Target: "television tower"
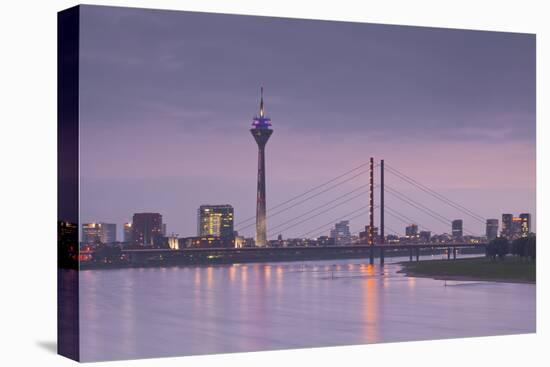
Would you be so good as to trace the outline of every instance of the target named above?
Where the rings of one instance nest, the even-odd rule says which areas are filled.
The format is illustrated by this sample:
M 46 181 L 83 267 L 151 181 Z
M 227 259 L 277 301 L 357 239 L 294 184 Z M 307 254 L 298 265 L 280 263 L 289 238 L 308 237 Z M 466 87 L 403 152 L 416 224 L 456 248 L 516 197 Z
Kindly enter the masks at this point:
M 257 198 L 256 221 L 256 247 L 263 247 L 267 246 L 267 234 L 266 211 L 266 200 L 265 163 L 265 147 L 273 131 L 271 128 L 271 119 L 265 116 L 263 97 L 263 87 L 261 87 L 260 110 L 258 116 L 254 117 L 251 130 L 250 131 L 254 138 L 258 146 L 258 163 L 257 186 Z

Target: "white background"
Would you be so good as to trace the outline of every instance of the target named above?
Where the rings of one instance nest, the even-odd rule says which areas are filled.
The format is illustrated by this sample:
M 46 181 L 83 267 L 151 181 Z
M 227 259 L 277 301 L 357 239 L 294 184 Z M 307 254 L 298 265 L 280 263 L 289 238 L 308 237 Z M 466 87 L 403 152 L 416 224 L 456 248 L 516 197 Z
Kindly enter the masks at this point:
M 56 322 L 56 12 L 78 3 L 73 1 L 44 0 L 35 2 L 23 1 L 2 2 L 0 14 L 0 98 L 0 178 L 0 235 L 0 366 L 65 366 L 75 363 L 55 354 Z M 318 365 L 365 364 L 441 366 L 487 365 L 496 366 L 537 366 L 550 364 L 550 315 L 548 281 L 550 271 L 547 220 L 549 177 L 542 164 L 548 165 L 548 133 L 550 94 L 550 18 L 543 1 L 441 1 L 414 0 L 392 1 L 247 1 L 243 0 L 135 1 L 88 1 L 87 4 L 115 5 L 338 20 L 537 33 L 537 203 L 538 255 L 537 309 L 537 335 L 528 335 L 422 342 L 416 342 L 239 354 L 158 359 L 101 363 L 96 365 L 167 366 L 199 366 Z

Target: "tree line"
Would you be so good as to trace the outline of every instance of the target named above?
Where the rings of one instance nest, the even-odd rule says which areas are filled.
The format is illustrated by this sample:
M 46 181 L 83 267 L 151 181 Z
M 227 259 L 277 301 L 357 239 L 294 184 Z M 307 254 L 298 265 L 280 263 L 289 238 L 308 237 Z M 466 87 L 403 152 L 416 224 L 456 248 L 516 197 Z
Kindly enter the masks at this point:
M 491 241 L 489 243 L 486 248 L 486 256 L 494 260 L 498 259 L 502 259 L 509 254 L 523 259 L 532 260 L 536 260 L 536 236 L 523 237 L 510 241 L 504 237 L 498 237 Z

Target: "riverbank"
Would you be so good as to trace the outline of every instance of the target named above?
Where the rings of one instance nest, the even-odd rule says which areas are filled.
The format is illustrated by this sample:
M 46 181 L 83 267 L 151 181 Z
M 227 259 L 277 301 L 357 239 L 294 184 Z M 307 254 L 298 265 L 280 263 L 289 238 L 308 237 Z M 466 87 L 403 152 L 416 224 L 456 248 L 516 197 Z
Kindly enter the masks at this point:
M 452 260 L 430 260 L 415 262 L 401 262 L 402 268 L 399 272 L 414 277 L 427 277 L 435 279 L 446 280 L 483 281 L 487 281 L 517 283 L 527 283 L 534 284 L 536 281 L 536 266 L 535 261 L 529 261 L 520 259 L 513 257 L 509 257 L 502 260 L 491 260 L 485 257 L 472 258 Z

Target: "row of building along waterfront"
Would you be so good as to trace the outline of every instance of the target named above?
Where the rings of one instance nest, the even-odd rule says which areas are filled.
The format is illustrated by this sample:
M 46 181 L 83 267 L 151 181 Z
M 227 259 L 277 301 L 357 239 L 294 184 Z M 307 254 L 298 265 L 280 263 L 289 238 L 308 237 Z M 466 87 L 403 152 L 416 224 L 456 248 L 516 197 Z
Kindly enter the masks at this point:
M 170 248 L 175 249 L 197 247 L 195 248 L 214 247 L 256 247 L 255 239 L 241 236 L 234 230 L 234 208 L 226 203 L 221 205 L 201 205 L 197 211 L 197 236 L 181 237 L 176 233 L 168 234 L 166 225 L 161 214 L 149 212 L 143 213 L 135 213 L 132 217 L 132 222 L 124 223 L 122 241 L 117 241 L 117 226 L 113 223 L 95 222 L 82 224 L 82 246 L 94 246 L 104 244 L 117 244 L 127 248 Z M 516 216 L 509 214 L 502 214 L 502 220 L 499 227 L 499 219 L 486 219 L 486 232 L 484 237 L 476 236 L 467 232 L 463 226 L 463 219 L 456 219 L 451 222 L 450 233 L 434 234 L 414 223 L 405 226 L 405 236 L 388 233 L 384 238 L 384 242 L 389 244 L 406 243 L 454 243 L 458 242 L 477 243 L 494 239 L 500 235 L 510 240 L 529 236 L 531 232 L 531 214 L 523 213 Z M 334 246 L 366 243 L 369 231 L 368 225 L 364 230 L 354 234 L 350 230 L 349 221 L 345 220 L 336 223 L 327 235 L 323 235 L 312 238 L 289 238 L 285 239 L 280 235 L 274 240 L 268 240 L 268 246 L 276 247 L 297 246 Z M 377 226 L 374 231 L 376 244 L 381 242 Z

